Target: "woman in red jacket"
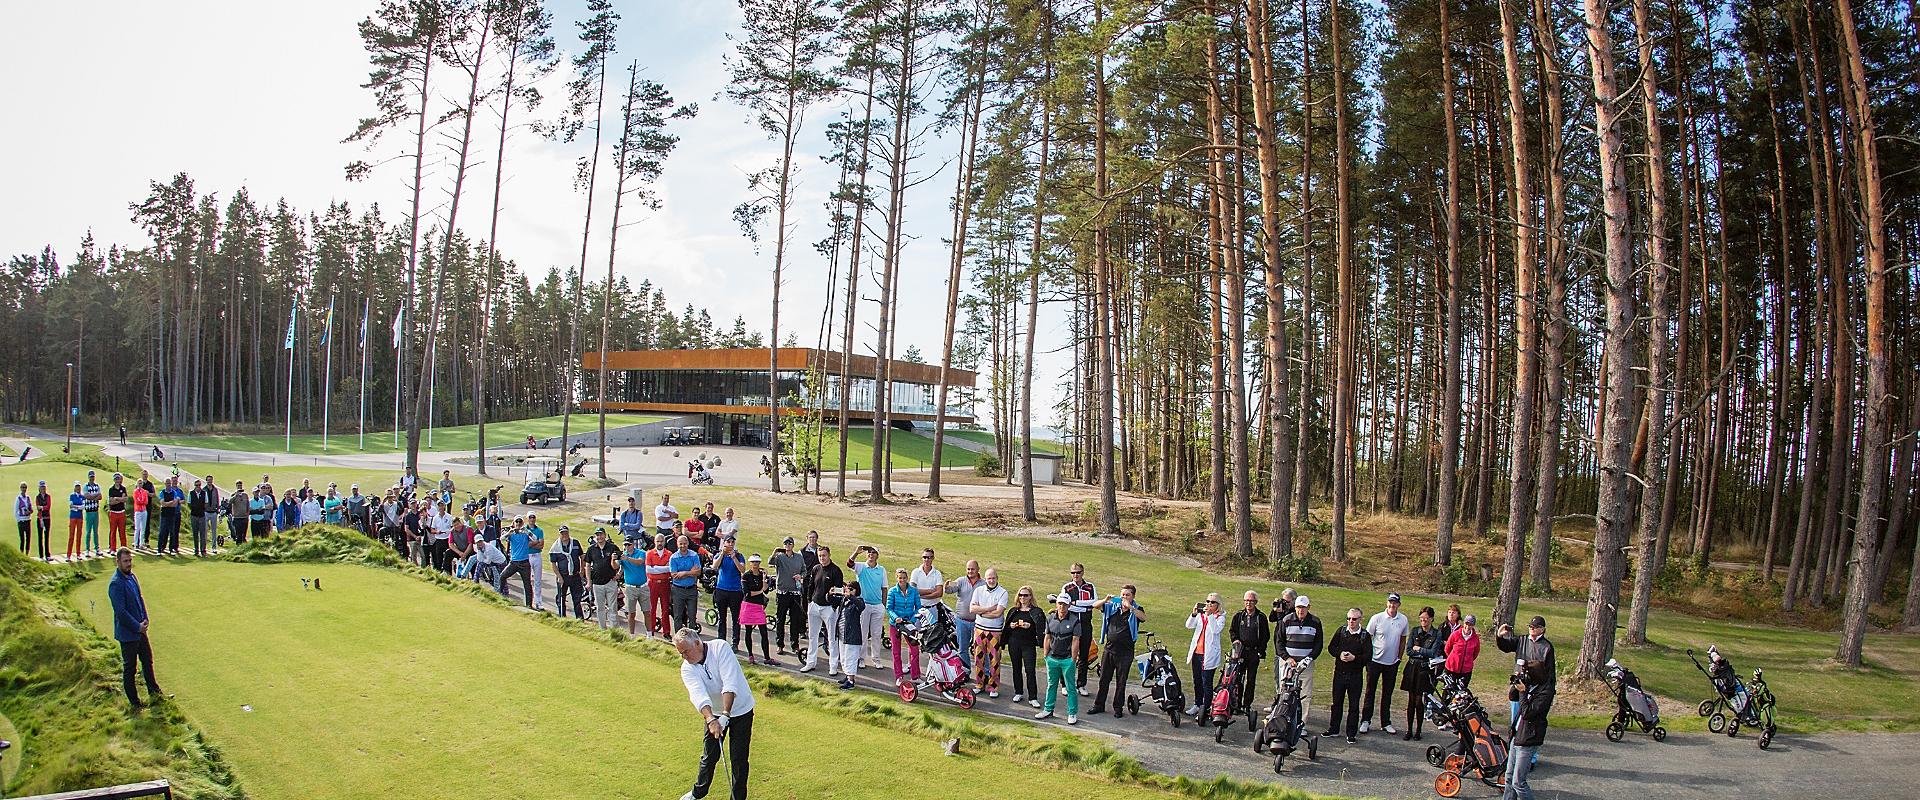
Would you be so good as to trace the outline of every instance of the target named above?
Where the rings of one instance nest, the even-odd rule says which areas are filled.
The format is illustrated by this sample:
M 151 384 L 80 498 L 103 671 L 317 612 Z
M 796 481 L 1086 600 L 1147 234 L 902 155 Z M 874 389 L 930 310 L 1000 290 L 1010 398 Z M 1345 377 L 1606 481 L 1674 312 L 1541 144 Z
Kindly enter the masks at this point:
M 1446 670 L 1459 677 L 1463 685 L 1470 684 L 1473 668 L 1481 647 L 1481 638 L 1477 633 L 1475 615 L 1466 615 L 1460 628 L 1454 632 L 1448 643 L 1446 654 Z

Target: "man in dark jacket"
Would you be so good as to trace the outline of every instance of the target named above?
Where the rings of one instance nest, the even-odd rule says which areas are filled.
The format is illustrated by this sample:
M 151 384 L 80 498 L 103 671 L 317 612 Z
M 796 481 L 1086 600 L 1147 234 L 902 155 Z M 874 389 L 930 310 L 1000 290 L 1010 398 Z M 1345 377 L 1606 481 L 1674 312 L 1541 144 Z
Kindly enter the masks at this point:
M 1547 718 L 1555 698 L 1556 688 L 1552 669 L 1543 661 L 1529 660 L 1520 668 L 1521 691 L 1517 724 L 1507 763 L 1506 786 L 1502 800 L 1533 800 L 1528 778 L 1539 747 L 1543 744 L 1548 725 Z
M 1515 637 L 1511 624 L 1502 624 L 1497 631 L 1496 645 L 1503 652 L 1514 653 L 1517 661 L 1524 662 L 1538 661 L 1544 664 L 1546 671 L 1545 680 L 1548 686 L 1557 686 L 1557 667 L 1552 643 L 1545 636 L 1545 621 L 1542 616 L 1536 615 L 1529 620 L 1527 637 Z M 1510 701 L 1510 730 L 1517 728 L 1521 714 L 1521 703 L 1518 699 Z
M 1277 656 L 1291 662 L 1317 658 L 1324 648 L 1324 637 L 1321 620 L 1310 612 L 1311 599 L 1303 595 L 1295 598 L 1286 616 L 1273 620 Z M 1302 697 L 1311 699 L 1314 682 L 1314 670 L 1310 667 L 1300 673 Z M 1302 710 L 1302 725 L 1310 714 L 1310 702 Z M 1279 683 L 1280 670 L 1276 670 L 1276 694 L 1282 689 Z
M 1358 607 L 1347 609 L 1345 626 L 1335 631 L 1328 644 L 1327 655 L 1335 660 L 1331 717 L 1325 736 L 1339 735 L 1344 710 L 1345 741 L 1352 743 L 1357 741 L 1358 725 L 1362 714 L 1361 695 L 1365 664 L 1371 659 L 1372 647 L 1370 634 L 1362 627 L 1362 612 Z
M 1535 615 L 1528 623 L 1528 635 L 1523 638 L 1515 636 L 1511 625 L 1502 624 L 1497 633 L 1496 644 L 1502 652 L 1514 653 L 1517 661 L 1540 661 L 1546 666 L 1545 682 L 1551 686 L 1557 685 L 1557 666 L 1552 643 L 1545 636 L 1546 622 L 1542 616 Z
M 1241 664 L 1239 691 L 1239 711 L 1245 714 L 1252 701 L 1259 665 L 1266 656 L 1271 635 L 1271 629 L 1266 615 L 1258 607 L 1258 597 L 1256 591 L 1248 590 L 1243 597 L 1243 608 L 1233 616 L 1227 629 L 1233 644 L 1237 646 Z
M 155 679 L 152 650 L 148 637 L 150 621 L 139 584 L 133 573 L 133 558 L 131 549 L 122 546 L 116 553 L 116 570 L 107 590 L 114 621 L 114 637 L 121 649 L 123 689 L 133 709 L 145 707 L 138 697 L 135 684 L 136 662 L 143 675 L 152 702 L 158 701 L 164 696 Z

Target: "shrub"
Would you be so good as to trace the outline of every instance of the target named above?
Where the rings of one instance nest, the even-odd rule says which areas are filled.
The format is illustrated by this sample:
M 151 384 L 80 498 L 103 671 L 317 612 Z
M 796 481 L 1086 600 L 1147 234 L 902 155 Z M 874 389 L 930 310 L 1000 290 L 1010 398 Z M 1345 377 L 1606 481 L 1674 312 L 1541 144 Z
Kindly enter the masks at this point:
M 1323 579 L 1324 575 L 1319 558 L 1307 555 L 1296 555 L 1278 559 L 1269 564 L 1266 570 L 1267 577 L 1274 580 L 1305 582 L 1317 582 Z
M 992 477 L 1001 475 L 1001 463 L 996 454 L 989 452 L 977 453 L 974 468 L 976 475 L 986 477 Z

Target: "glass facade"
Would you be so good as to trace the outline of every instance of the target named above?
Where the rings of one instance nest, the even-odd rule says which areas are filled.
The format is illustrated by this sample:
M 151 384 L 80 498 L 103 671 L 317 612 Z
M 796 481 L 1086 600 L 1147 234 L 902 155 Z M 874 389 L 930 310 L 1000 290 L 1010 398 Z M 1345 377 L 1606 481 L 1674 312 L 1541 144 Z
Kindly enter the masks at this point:
M 619 370 L 609 375 L 609 399 L 614 402 L 768 407 L 766 370 L 724 370 L 672 369 L 668 370 Z M 925 384 L 897 382 L 891 383 L 891 411 L 900 414 L 935 415 L 936 387 Z M 779 394 L 783 406 L 798 407 L 813 402 L 802 371 L 784 370 L 779 373 Z M 848 380 L 848 409 L 870 415 L 876 408 L 877 380 L 855 377 Z M 831 410 L 839 406 L 841 385 L 838 377 L 832 374 L 825 376 L 824 405 Z M 948 415 L 972 417 L 971 408 L 961 401 L 968 392 L 950 391 Z

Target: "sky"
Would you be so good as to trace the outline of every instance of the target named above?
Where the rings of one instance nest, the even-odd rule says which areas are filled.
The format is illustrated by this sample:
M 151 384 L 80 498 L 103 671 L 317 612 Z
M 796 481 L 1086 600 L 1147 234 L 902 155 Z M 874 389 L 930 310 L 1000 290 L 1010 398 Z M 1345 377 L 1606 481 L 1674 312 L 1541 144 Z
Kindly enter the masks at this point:
M 281 197 L 305 212 L 344 199 L 357 207 L 378 201 L 392 221 L 407 207 L 410 164 L 390 163 L 364 182 L 346 182 L 345 164 L 395 155 L 408 137 L 396 136 L 375 152 L 340 141 L 374 108 L 370 91 L 361 88 L 369 67 L 355 26 L 377 6 L 372 0 L 329 0 L 311 3 L 186 0 L 158 3 L 111 0 L 100 3 L 29 3 L 10 8 L 0 43 L 0 69 L 9 77 L 5 103 L 17 111 L 0 135 L 0 257 L 36 252 L 50 244 L 64 261 L 90 229 L 102 243 L 149 244 L 127 210 L 155 182 L 186 171 L 200 192 L 226 198 L 243 185 L 263 205 Z M 624 80 L 626 64 L 638 60 L 645 77 L 662 82 L 679 101 L 699 104 L 699 115 L 671 126 L 682 137 L 656 189 L 664 205 L 657 211 L 626 209 L 614 268 L 634 285 L 645 279 L 664 289 L 671 305 L 708 306 L 719 325 L 743 315 L 750 327 L 765 332 L 771 307 L 771 236 L 758 253 L 732 220 L 731 209 L 749 197 L 745 176 L 778 161 L 779 147 L 752 123 L 745 109 L 719 96 L 727 84 L 725 63 L 741 14 L 728 0 L 614 0 L 621 19 L 609 77 Z M 499 245 L 528 274 L 578 266 L 585 195 L 572 188 L 574 159 L 591 151 L 589 140 L 557 144 L 520 129 L 509 139 Z M 915 166 L 919 178 L 938 173 L 908 195 L 901 281 L 899 351 L 913 345 L 937 361 L 943 332 L 954 141 L 933 136 Z M 811 247 L 827 233 L 824 197 L 838 174 L 818 157 L 827 151 L 823 130 L 846 100 L 814 107 L 799 147 L 794 226 L 782 294 L 782 326 L 812 345 L 826 295 L 827 261 Z M 1034 389 L 1037 427 L 1049 423 L 1071 356 L 1047 345 L 1068 340 L 1064 309 L 1042 307 Z M 469 173 L 460 227 L 483 238 L 494 170 L 491 157 L 496 128 L 489 122 L 478 129 L 485 155 Z M 602 180 L 589 247 L 589 274 L 605 274 L 611 185 Z M 584 0 L 550 0 L 556 43 L 565 58 L 579 50 L 574 22 L 584 14 Z M 871 352 L 878 285 L 865 280 L 856 349 Z M 569 75 L 565 63 L 539 87 L 547 99 L 536 116 L 557 116 Z M 449 161 L 427 182 L 442 215 L 453 169 Z M 609 80 L 609 130 L 619 113 Z

